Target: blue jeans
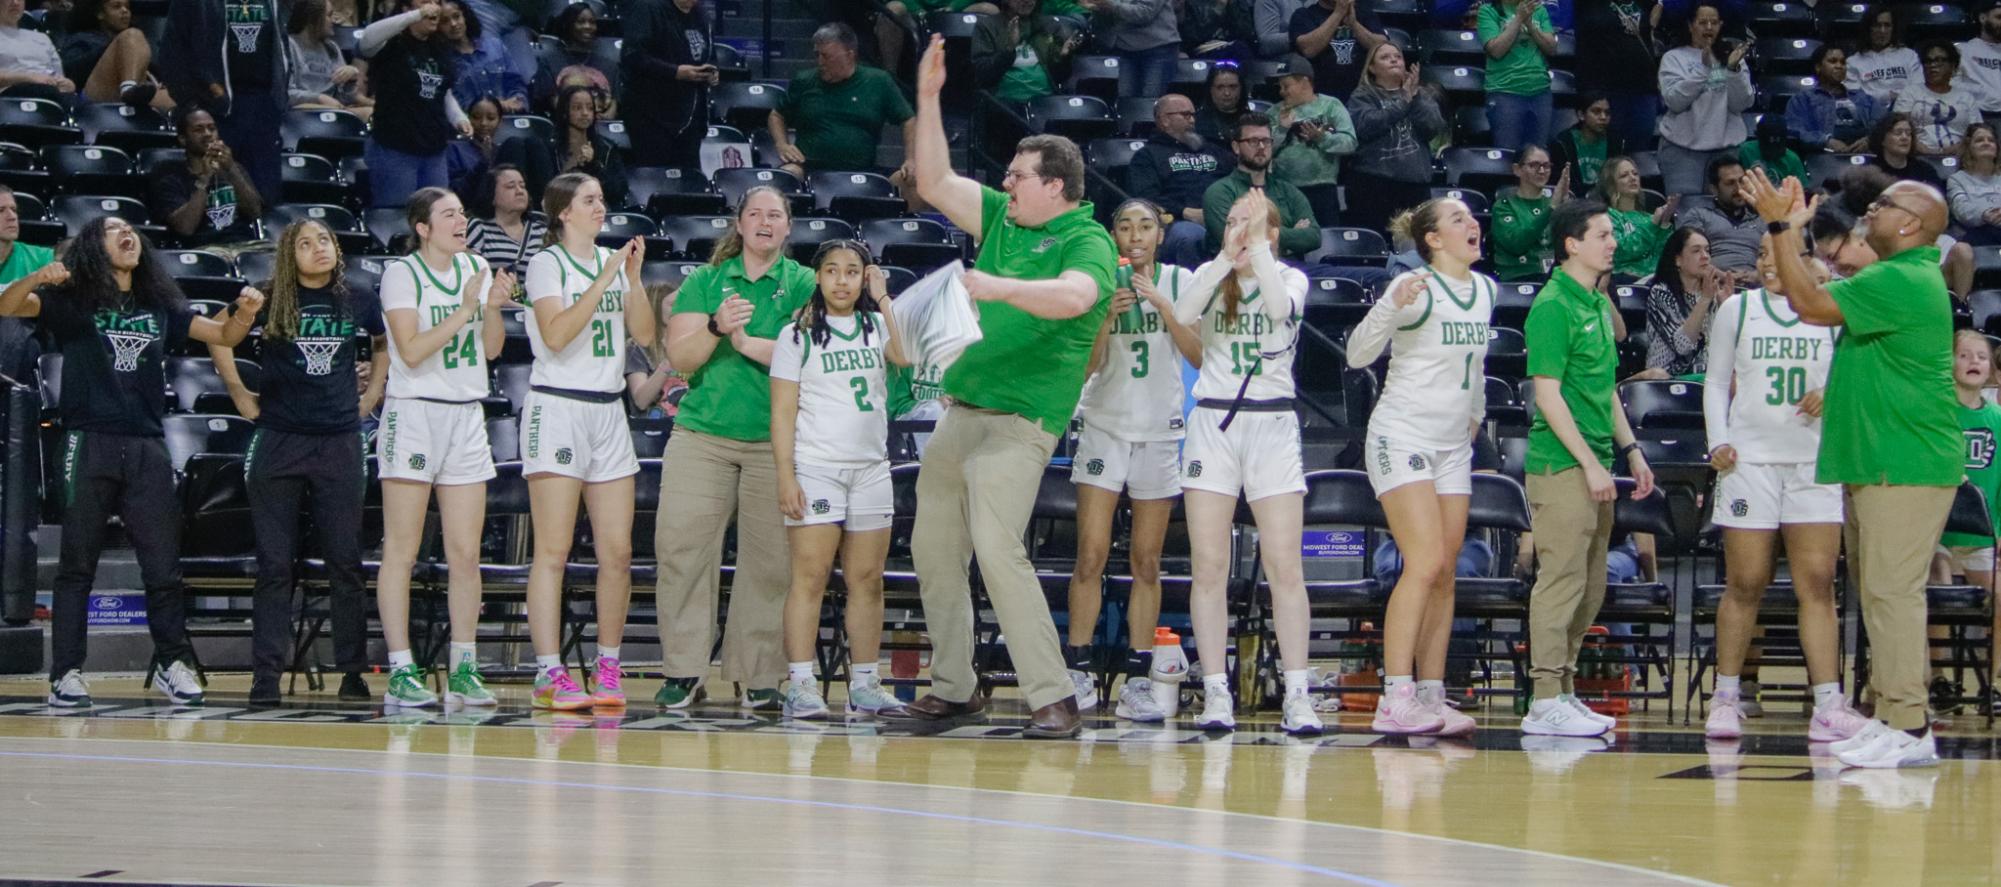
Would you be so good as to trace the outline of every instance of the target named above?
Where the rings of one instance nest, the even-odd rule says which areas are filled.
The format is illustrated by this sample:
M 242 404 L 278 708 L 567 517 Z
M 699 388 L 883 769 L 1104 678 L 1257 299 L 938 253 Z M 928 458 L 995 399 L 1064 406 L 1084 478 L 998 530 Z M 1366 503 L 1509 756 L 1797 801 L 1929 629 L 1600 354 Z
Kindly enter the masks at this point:
M 1523 96 L 1492 92 L 1487 93 L 1486 106 L 1490 124 L 1493 147 L 1514 151 L 1526 144 L 1547 146 L 1553 115 L 1553 101 L 1551 93 L 1547 90 L 1535 95 Z
M 371 207 L 403 207 L 415 191 L 425 187 L 447 187 L 449 182 L 445 151 L 429 156 L 404 153 L 381 145 L 371 137 L 365 144 L 364 156 L 371 185 Z
M 1117 53 L 1124 63 L 1132 68 L 1119 79 L 1119 98 L 1140 96 L 1155 97 L 1164 94 L 1177 69 L 1179 46 L 1171 43 L 1150 49 L 1121 51 Z
M 1180 218 L 1170 225 L 1159 253 L 1160 261 L 1190 269 L 1195 268 L 1214 256 L 1207 255 L 1204 249 L 1206 230 L 1202 224 Z

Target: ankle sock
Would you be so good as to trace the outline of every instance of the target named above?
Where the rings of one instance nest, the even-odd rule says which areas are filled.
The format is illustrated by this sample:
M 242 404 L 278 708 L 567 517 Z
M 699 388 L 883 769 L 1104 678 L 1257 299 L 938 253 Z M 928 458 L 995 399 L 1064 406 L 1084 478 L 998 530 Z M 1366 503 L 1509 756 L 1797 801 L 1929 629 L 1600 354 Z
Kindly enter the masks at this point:
M 538 673 L 543 674 L 562 668 L 561 655 L 539 655 L 535 656 Z
M 1066 664 L 1071 670 L 1087 671 L 1091 669 L 1093 654 L 1092 644 L 1066 646 L 1065 654 Z
M 1285 697 L 1289 699 L 1295 696 L 1303 696 L 1308 692 L 1310 680 L 1310 671 L 1306 669 L 1288 670 L 1283 672 L 1283 680 Z
M 1205 694 L 1212 693 L 1219 693 L 1227 696 L 1229 692 L 1229 675 L 1225 673 L 1208 674 L 1203 677 L 1203 682 Z
M 1838 706 L 1844 699 L 1839 681 L 1813 685 L 1812 690 L 1816 711 L 1827 710 Z
M 814 682 L 814 663 L 810 661 L 792 662 L 788 664 L 788 678 L 796 686 L 804 687 Z
M 406 649 L 398 651 L 389 651 L 388 658 L 392 670 L 413 665 L 414 660 L 410 650 Z
M 1727 676 L 1718 674 L 1715 679 L 1715 693 L 1721 693 L 1728 692 L 1741 694 L 1741 676 Z
M 1150 675 L 1153 652 L 1149 650 L 1133 650 L 1129 652 L 1126 663 L 1126 672 L 1129 677 L 1136 678 L 1146 677 Z
M 605 659 L 620 660 L 620 647 L 616 646 L 604 646 L 600 645 L 597 649 L 598 658 Z
M 1416 694 L 1419 702 L 1426 705 L 1442 704 L 1445 697 L 1445 686 L 1443 680 L 1418 680 L 1416 684 Z
M 868 663 L 850 663 L 850 686 L 860 686 L 880 684 L 879 663 L 870 662 Z
M 450 642 L 450 657 L 453 668 L 457 668 L 461 663 L 472 662 L 476 664 L 477 650 L 476 642 L 470 643 Z
M 1401 686 L 1407 684 L 1411 684 L 1415 681 L 1411 675 L 1386 675 L 1384 678 L 1384 686 L 1386 691 L 1392 691 Z

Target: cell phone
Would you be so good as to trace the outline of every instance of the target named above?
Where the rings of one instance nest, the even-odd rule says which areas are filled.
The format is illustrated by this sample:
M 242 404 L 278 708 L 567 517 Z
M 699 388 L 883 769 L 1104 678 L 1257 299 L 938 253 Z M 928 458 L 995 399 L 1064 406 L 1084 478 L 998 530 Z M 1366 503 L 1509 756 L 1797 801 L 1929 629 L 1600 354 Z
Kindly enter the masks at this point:
M 1736 42 L 1732 40 L 1719 38 L 1714 45 L 1715 52 L 1718 57 L 1727 58 L 1736 51 L 1737 46 Z

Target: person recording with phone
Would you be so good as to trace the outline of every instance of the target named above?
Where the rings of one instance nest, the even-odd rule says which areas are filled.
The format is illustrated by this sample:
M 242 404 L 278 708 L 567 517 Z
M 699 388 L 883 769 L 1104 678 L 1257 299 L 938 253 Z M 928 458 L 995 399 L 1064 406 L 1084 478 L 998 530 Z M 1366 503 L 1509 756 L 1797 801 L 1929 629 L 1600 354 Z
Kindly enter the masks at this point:
M 713 27 L 709 12 L 699 0 L 636 0 L 625 8 L 622 22 L 623 40 L 620 64 L 623 84 L 628 84 L 621 104 L 632 147 L 631 155 L 637 162 L 683 169 L 700 167 L 700 143 L 707 126 L 708 91 L 721 80 L 714 58 Z

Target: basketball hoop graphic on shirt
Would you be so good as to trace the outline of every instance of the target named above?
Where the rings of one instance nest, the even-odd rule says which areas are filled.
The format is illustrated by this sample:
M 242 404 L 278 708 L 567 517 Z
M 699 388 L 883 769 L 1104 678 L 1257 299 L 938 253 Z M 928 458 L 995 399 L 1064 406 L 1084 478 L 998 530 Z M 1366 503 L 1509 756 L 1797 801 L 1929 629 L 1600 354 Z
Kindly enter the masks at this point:
M 111 344 L 114 356 L 114 370 L 120 372 L 136 372 L 145 349 L 154 341 L 154 337 L 144 333 L 120 332 L 104 332 L 104 336 Z
M 244 54 L 251 54 L 257 51 L 258 41 L 263 25 L 260 21 L 250 23 L 231 23 L 230 28 L 237 41 L 237 52 Z
M 304 362 L 305 373 L 310 376 L 326 376 L 332 373 L 335 358 L 340 348 L 345 342 L 341 339 L 294 340 Z
M 228 229 L 234 224 L 237 209 L 234 202 L 212 205 L 206 208 L 206 215 L 213 229 L 220 231 Z

